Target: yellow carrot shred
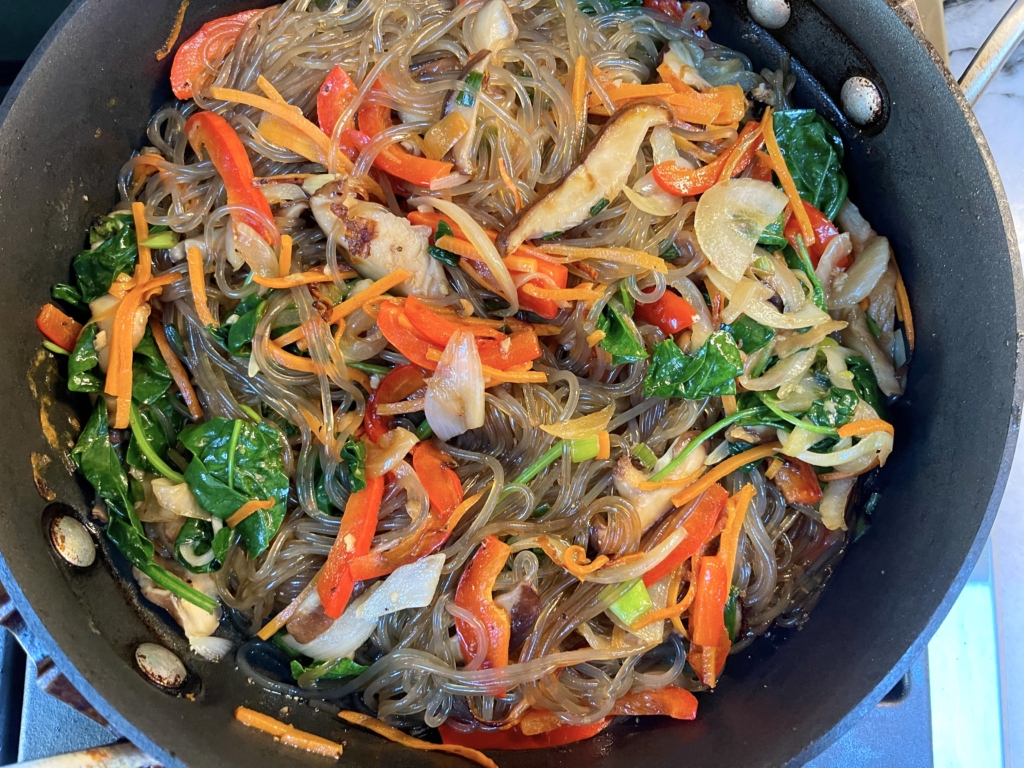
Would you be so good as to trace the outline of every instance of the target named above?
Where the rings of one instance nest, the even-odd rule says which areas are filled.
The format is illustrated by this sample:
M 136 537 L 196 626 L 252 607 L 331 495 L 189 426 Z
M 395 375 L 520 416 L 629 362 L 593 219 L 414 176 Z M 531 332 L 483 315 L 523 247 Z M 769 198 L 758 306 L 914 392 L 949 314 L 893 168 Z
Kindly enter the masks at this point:
M 547 375 L 542 372 L 536 371 L 520 371 L 502 370 L 483 365 L 482 369 L 484 377 L 489 380 L 489 385 L 500 383 L 547 383 Z
M 898 266 L 896 266 L 897 279 L 896 286 L 897 301 L 896 308 L 900 321 L 903 323 L 908 345 L 912 352 L 915 346 L 915 332 L 912 312 L 908 293 L 900 271 Z M 895 266 L 895 260 L 891 261 Z
M 295 355 L 288 352 L 281 348 L 274 339 L 268 343 L 271 355 L 275 362 L 284 367 L 299 372 L 315 374 L 319 372 L 315 363 L 312 359 Z
M 190 285 L 198 317 L 203 326 L 219 326 L 210 312 L 206 289 L 203 254 L 197 247 L 187 248 L 187 259 Z
M 289 274 L 285 277 L 273 278 L 268 278 L 257 275 L 253 275 L 253 282 L 265 287 L 277 289 L 286 289 L 302 285 L 332 282 L 334 278 L 324 273 L 323 269 L 314 269 L 306 272 Z
M 578 545 L 573 545 L 565 549 L 561 562 L 556 557 L 554 562 L 560 562 L 567 571 L 578 579 L 582 581 L 585 576 L 595 572 L 609 562 L 609 558 L 605 555 L 599 555 L 591 561 L 586 555 L 584 548 Z
M 259 511 L 272 508 L 275 504 L 275 500 L 260 500 L 251 500 L 242 505 L 237 511 L 226 520 L 226 525 L 233 529 L 250 516 Z
M 155 54 L 156 61 L 160 61 L 167 57 L 176 44 L 182 28 L 185 14 L 190 3 L 189 0 L 182 0 L 177 11 L 171 30 L 164 44 Z
M 595 458 L 599 460 L 606 460 L 610 458 L 610 434 L 605 430 L 598 432 L 598 443 L 599 447 L 598 452 Z
M 142 243 L 149 238 L 148 224 L 144 218 L 145 206 L 142 202 L 134 202 L 131 207 L 136 234 L 138 257 L 138 261 L 135 271 L 134 278 L 136 286 L 145 282 L 152 278 L 152 260 L 151 249 Z
M 371 382 L 369 377 L 365 372 L 352 368 L 348 368 L 347 370 L 349 378 L 361 386 L 368 393 L 372 392 Z
M 257 77 L 257 85 L 268 98 L 280 104 L 288 105 L 288 103 L 275 87 L 262 74 Z
M 736 559 L 740 533 L 751 501 L 755 493 L 754 485 L 747 483 L 740 491 L 729 498 L 725 507 L 726 521 L 725 527 L 721 535 L 718 554 L 724 562 L 726 577 L 731 581 Z
M 574 71 L 574 78 L 572 94 L 572 103 L 575 122 L 573 141 L 573 146 L 578 156 L 582 152 L 585 144 L 587 124 L 587 111 L 589 91 L 589 82 L 587 61 L 585 55 L 581 55 L 575 60 Z
M 649 612 L 638 619 L 629 628 L 636 631 L 656 622 L 661 621 L 676 619 L 689 609 L 696 594 L 695 584 L 697 579 L 691 579 L 686 595 L 679 602 L 662 609 Z M 680 623 L 676 628 L 685 636 L 685 631 Z
M 894 437 L 894 427 L 889 423 L 880 419 L 868 419 L 853 422 L 845 425 L 838 429 L 838 434 L 840 438 L 868 435 L 877 432 L 886 432 Z
M 329 320 L 329 324 L 333 325 L 359 308 L 394 288 L 410 277 L 410 273 L 403 269 L 399 269 L 378 280 L 359 293 L 347 299 L 333 308 Z
M 808 248 L 816 242 L 814 229 L 778 144 L 773 125 L 773 114 L 770 107 L 766 109 L 761 124 L 761 128 L 773 167 L 789 200 L 790 206 L 800 228 L 805 244 Z
M 343 710 L 338 715 L 343 721 L 368 729 L 385 738 L 404 746 L 417 750 L 442 752 L 457 755 L 465 758 L 487 768 L 498 768 L 497 764 L 480 751 L 459 745 L 435 744 L 418 739 L 389 726 L 377 719 L 358 712 Z
M 377 405 L 377 413 L 382 416 L 391 416 L 424 411 L 425 405 L 425 397 L 404 400 L 396 403 L 382 403 Z
M 635 266 L 664 274 L 668 271 L 667 263 L 662 259 L 642 251 L 626 248 L 606 248 L 602 247 L 592 248 L 580 247 L 555 244 L 544 246 L 541 251 L 549 256 L 558 256 L 565 257 L 572 261 L 581 261 L 589 259 L 594 259 Z
M 503 182 L 510 191 L 513 197 L 515 208 L 515 212 L 518 213 L 522 210 L 523 204 L 522 196 L 519 189 L 510 176 L 507 170 L 504 158 L 499 156 L 498 166 L 499 172 Z
M 673 497 L 672 502 L 677 506 L 681 506 L 698 497 L 713 485 L 730 473 L 741 467 L 772 455 L 781 450 L 781 444 L 777 442 L 757 446 L 734 456 L 716 465 L 696 482 L 687 487 L 679 494 Z
M 596 330 L 587 336 L 586 341 L 589 347 L 593 347 L 606 337 L 605 331 L 600 330 Z
M 150 325 L 156 344 L 187 407 L 192 418 L 199 421 L 203 416 L 203 411 L 190 380 L 187 372 L 181 362 L 168 343 L 162 322 L 154 318 L 150 318 Z
M 293 245 L 293 241 L 290 235 L 282 234 L 281 239 L 279 259 L 279 277 L 286 278 L 291 271 L 291 262 Z
M 765 477 L 772 481 L 780 469 L 781 470 L 784 465 L 783 461 L 777 457 L 774 457 L 765 472 Z
M 537 298 L 558 301 L 582 301 L 586 303 L 594 303 L 603 297 L 604 291 L 595 289 L 590 283 L 582 283 L 574 288 L 558 289 L 544 288 L 534 283 L 526 283 L 522 288 L 524 293 Z
M 636 486 L 639 491 L 649 491 L 660 490 L 669 488 L 682 489 L 687 487 L 701 477 L 705 471 L 704 467 L 700 467 L 694 472 L 688 475 L 678 478 L 672 478 L 656 481 L 638 481 Z
M 314 754 L 337 759 L 343 754 L 343 748 L 341 744 L 298 729 L 291 725 L 283 723 L 275 718 L 239 705 L 234 714 L 236 719 L 243 724 L 269 734 L 273 736 L 282 743 Z
M 435 245 L 439 248 L 446 250 L 470 261 L 481 262 L 483 261 L 477 250 L 469 241 L 449 235 L 445 235 L 435 241 Z

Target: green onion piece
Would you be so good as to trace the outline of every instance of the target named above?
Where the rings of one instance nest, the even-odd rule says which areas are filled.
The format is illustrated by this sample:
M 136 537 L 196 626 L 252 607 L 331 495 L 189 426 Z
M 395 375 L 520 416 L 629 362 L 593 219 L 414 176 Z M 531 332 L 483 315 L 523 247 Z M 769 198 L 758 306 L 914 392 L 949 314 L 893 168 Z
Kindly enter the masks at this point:
M 865 312 L 865 319 L 869 330 L 874 338 L 878 340 L 881 336 L 881 330 L 871 315 Z
M 524 484 L 529 482 L 537 476 L 547 467 L 559 458 L 562 454 L 564 440 L 559 440 L 546 452 L 529 466 L 514 480 L 512 484 Z
M 631 625 L 653 609 L 653 603 L 642 579 L 637 579 L 624 595 L 611 605 L 609 610 L 627 626 Z
M 541 517 L 549 511 L 550 511 L 551 506 L 549 503 L 545 502 L 536 507 L 532 512 L 531 515 L 532 518 L 536 518 Z
M 358 361 L 346 361 L 347 366 L 365 373 L 370 374 L 380 375 L 382 376 L 387 374 L 392 370 L 389 367 L 375 364 Z
M 153 563 L 147 563 L 142 565 L 136 565 L 139 569 L 153 580 L 159 586 L 167 590 L 173 594 L 195 605 L 205 611 L 212 614 L 217 606 L 217 600 L 195 589 L 174 575 Z
M 424 441 L 431 438 L 434 434 L 433 430 L 426 419 L 416 428 L 415 434 L 419 441 Z
M 458 105 L 466 107 L 473 107 L 476 102 L 477 95 L 484 81 L 484 73 L 479 71 L 471 71 L 465 78 L 464 83 L 466 90 L 461 91 L 458 95 L 455 100 Z
M 58 345 L 48 340 L 43 340 L 42 346 L 52 352 L 59 355 L 69 356 L 71 354 L 69 352 Z
M 178 243 L 179 239 L 179 234 L 171 230 L 167 230 L 152 235 L 140 244 L 153 249 L 169 249 Z
M 600 444 L 597 434 L 586 438 L 574 439 L 569 441 L 571 461 L 577 463 L 595 458 L 600 450 Z
M 702 443 L 736 421 L 757 414 L 758 408 L 750 408 L 744 410 L 740 410 L 716 423 L 702 432 L 695 438 L 673 459 L 662 469 L 648 479 L 653 482 L 663 480 L 685 461 L 697 448 Z
M 590 216 L 592 217 L 596 216 L 602 211 L 610 204 L 610 200 L 607 198 L 602 198 L 599 202 L 592 206 L 589 212 Z
M 824 435 L 837 435 L 839 430 L 829 427 L 815 425 L 797 417 L 785 411 L 778 407 L 778 400 L 766 393 L 759 393 L 759 399 L 776 415 L 780 418 L 796 426 L 811 432 Z
M 160 474 L 178 484 L 185 482 L 184 476 L 168 466 L 158 454 L 149 442 L 141 422 L 141 416 L 135 403 L 133 402 L 130 409 L 130 425 L 133 435 L 137 441 L 140 449 L 148 461 Z
M 634 458 L 640 461 L 644 468 L 649 470 L 656 464 L 657 458 L 653 451 L 644 443 L 639 443 L 633 447 L 631 452 Z

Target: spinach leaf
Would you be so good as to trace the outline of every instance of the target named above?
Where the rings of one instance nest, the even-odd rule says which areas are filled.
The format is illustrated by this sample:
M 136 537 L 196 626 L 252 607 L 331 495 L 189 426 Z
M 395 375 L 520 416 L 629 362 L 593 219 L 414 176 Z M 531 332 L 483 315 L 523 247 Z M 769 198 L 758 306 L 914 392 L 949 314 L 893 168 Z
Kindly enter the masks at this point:
M 725 626 L 731 641 L 735 641 L 738 636 L 742 621 L 742 610 L 739 603 L 739 589 L 734 584 L 730 588 L 724 612 L 724 618 Z
M 233 314 L 238 315 L 238 319 L 229 326 L 224 342 L 226 349 L 234 356 L 248 356 L 257 325 L 267 305 L 267 301 L 256 294 L 251 294 L 243 299 L 235 308 Z
M 354 493 L 366 489 L 366 473 L 365 469 L 366 449 L 366 444 L 349 436 L 340 453 L 346 484 L 350 492 Z
M 319 671 L 324 665 L 320 663 L 315 663 L 305 666 L 297 659 L 290 660 L 290 668 L 293 678 L 297 681 L 302 674 L 312 670 L 317 672 L 317 679 L 324 680 L 359 676 L 369 667 L 361 665 L 349 658 L 344 658 L 331 665 L 324 671 Z
M 607 304 L 596 324 L 597 329 L 603 331 L 606 335 L 599 343 L 612 357 L 612 364 L 615 365 L 647 359 L 648 354 L 638 331 L 632 319 L 631 314 L 619 298 L 613 298 Z
M 72 459 L 100 498 L 116 509 L 116 514 L 132 519 L 141 534 L 142 528 L 136 517 L 134 508 L 130 501 L 128 478 L 121 464 L 120 458 L 111 443 L 109 435 L 109 422 L 106 401 L 100 397 L 92 414 L 71 453 Z
M 743 372 L 742 360 L 736 343 L 728 332 L 720 330 L 712 334 L 694 356 L 690 357 L 683 354 L 671 339 L 662 342 L 654 347 L 654 355 L 644 385 L 645 394 L 649 397 L 680 397 L 690 399 L 700 399 L 711 396 L 736 394 L 735 378 Z
M 68 361 L 68 389 L 75 392 L 98 393 L 102 391 L 103 385 L 99 375 L 98 366 L 98 354 L 95 349 L 94 342 L 99 327 L 94 323 L 89 323 L 84 328 Z
M 756 426 L 769 426 L 784 429 L 788 431 L 792 429 L 793 425 L 776 414 L 769 408 L 765 406 L 756 392 L 745 392 L 737 397 L 737 407 L 739 411 L 757 410 L 747 416 L 740 417 L 733 423 L 737 426 L 751 427 Z
M 90 302 L 107 293 L 117 274 L 131 274 L 137 261 L 138 253 L 135 233 L 130 215 L 120 212 L 101 218 L 89 232 L 90 249 L 81 252 L 74 259 L 72 265 L 81 299 L 85 302 Z
M 826 215 L 830 220 L 834 220 L 847 196 L 848 180 L 841 167 L 844 151 L 842 140 L 836 130 L 815 111 L 809 110 L 781 110 L 773 115 L 773 125 L 778 143 L 797 188 L 802 198 Z
M 84 303 L 80 291 L 72 285 L 61 283 L 51 286 L 51 296 L 56 300 L 63 301 L 73 306 L 78 307 Z
M 159 418 L 150 407 L 145 406 L 139 409 L 139 413 L 142 430 L 151 446 L 162 460 L 167 461 L 167 451 L 170 446 L 170 442 Z M 137 469 L 155 474 L 162 474 L 149 461 L 144 455 L 134 434 L 132 434 L 125 460 L 128 465 Z
M 785 247 L 789 243 L 784 234 L 786 218 L 785 210 L 774 222 L 765 228 L 759 238 L 758 243 L 761 247 L 770 252 L 773 252 Z
M 266 549 L 279 528 L 284 517 L 290 482 L 284 468 L 280 433 L 264 422 L 256 424 L 248 421 L 219 418 L 187 427 L 179 434 L 179 439 L 194 455 L 184 476 L 202 508 L 223 519 L 229 517 L 248 501 L 254 499 L 274 499 L 275 505 L 268 510 L 261 510 L 242 521 L 237 528 L 251 557 L 256 557 Z
M 837 428 L 850 422 L 852 418 L 860 399 L 854 391 L 832 387 L 827 398 L 815 401 L 805 414 L 811 423 L 817 426 Z
M 869 362 L 861 356 L 849 356 L 845 361 L 849 370 L 853 375 L 853 382 L 856 393 L 875 410 L 879 417 L 884 419 L 886 411 L 885 402 L 877 384 L 877 380 Z
M 755 443 L 748 443 L 744 441 L 728 442 L 730 456 L 735 456 L 754 448 L 757 447 Z M 758 460 L 739 467 L 737 471 L 748 473 L 752 471 L 761 460 Z
M 181 528 L 175 540 L 175 557 L 185 568 L 194 573 L 209 573 L 219 570 L 221 563 L 216 556 L 207 564 L 200 566 L 192 565 L 181 553 L 182 547 L 188 545 L 194 557 L 201 557 L 209 552 L 213 547 L 214 537 L 212 523 L 207 520 L 189 518 Z M 230 530 L 225 528 L 221 530 Z
M 768 345 L 775 338 L 775 329 L 765 326 L 744 315 L 731 325 L 723 325 L 722 330 L 729 332 L 735 340 L 739 348 L 748 355 Z
M 444 249 L 440 248 L 435 245 L 429 245 L 428 250 L 429 254 L 434 258 L 452 267 L 458 267 L 459 261 L 459 257 L 455 254 Z M 441 220 L 438 224 L 434 237 L 434 242 L 445 236 L 454 236 L 453 228 L 445 221 Z
M 136 349 L 133 357 L 132 384 L 132 398 L 140 403 L 151 404 L 160 399 L 168 390 L 172 383 L 171 375 L 152 334 L 151 328 L 147 326 L 143 337 Z
M 634 7 L 640 7 L 642 4 L 642 0 L 604 0 L 604 4 L 612 11 L 621 10 Z M 592 15 L 596 13 L 596 11 L 592 4 L 587 0 L 578 0 L 578 8 L 584 13 Z
M 223 526 L 212 539 L 212 546 L 215 557 L 219 562 L 223 563 L 230 547 L 238 538 L 238 534 L 227 526 Z
M 671 261 L 680 258 L 681 254 L 678 247 L 672 238 L 662 241 L 658 256 L 667 261 Z

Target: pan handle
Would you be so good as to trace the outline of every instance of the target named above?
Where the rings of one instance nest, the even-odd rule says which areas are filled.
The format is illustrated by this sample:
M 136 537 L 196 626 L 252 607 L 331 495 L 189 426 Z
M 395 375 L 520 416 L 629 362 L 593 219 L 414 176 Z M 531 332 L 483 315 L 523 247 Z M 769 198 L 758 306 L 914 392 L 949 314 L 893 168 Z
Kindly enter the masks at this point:
M 968 102 L 974 104 L 1001 69 L 1024 37 L 1024 0 L 1015 0 L 990 35 L 977 52 L 974 58 L 960 79 L 959 83 Z
M 34 663 L 37 675 L 37 684 L 44 692 L 60 700 L 104 727 L 109 727 L 109 723 L 103 718 L 58 669 L 43 647 L 32 634 L 2 584 L 0 584 L 0 627 L 6 628 L 16 639 Z

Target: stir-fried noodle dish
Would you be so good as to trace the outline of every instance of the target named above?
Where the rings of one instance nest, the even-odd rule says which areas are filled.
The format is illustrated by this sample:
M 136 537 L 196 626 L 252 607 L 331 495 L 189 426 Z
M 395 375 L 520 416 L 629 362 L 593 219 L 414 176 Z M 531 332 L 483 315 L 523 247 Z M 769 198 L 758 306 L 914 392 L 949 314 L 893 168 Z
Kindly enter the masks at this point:
M 92 514 L 133 569 L 142 597 L 171 613 L 197 656 L 237 664 L 255 685 L 309 699 L 412 747 L 472 750 L 553 746 L 589 738 L 624 714 L 695 718 L 699 692 L 715 687 L 728 658 L 771 629 L 801 627 L 877 499 L 862 483 L 894 447 L 886 407 L 903 389 L 914 333 L 907 295 L 891 250 L 849 199 L 841 135 L 818 112 L 792 105 L 789 70 L 755 72 L 745 55 L 716 45 L 708 7 L 702 2 L 615 0 L 292 0 L 213 21 L 173 48 L 173 101 L 152 116 L 143 148 L 117 174 L 118 205 L 90 228 L 87 244 L 37 320 L 48 349 L 66 363 L 67 387 L 91 413 L 70 455 L 97 498 Z M 314 749 L 278 721 L 240 710 L 240 719 Z

